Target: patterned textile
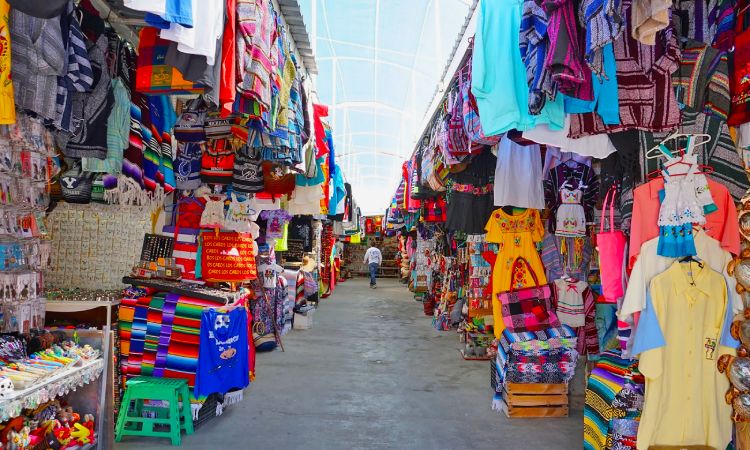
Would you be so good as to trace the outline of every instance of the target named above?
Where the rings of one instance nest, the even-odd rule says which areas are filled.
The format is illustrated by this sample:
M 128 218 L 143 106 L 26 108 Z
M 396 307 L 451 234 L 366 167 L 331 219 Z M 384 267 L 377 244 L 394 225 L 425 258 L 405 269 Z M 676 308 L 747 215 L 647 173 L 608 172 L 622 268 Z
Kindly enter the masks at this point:
M 237 0 L 237 11 L 238 31 L 237 52 L 238 58 L 237 89 L 239 93 L 258 102 L 265 111 L 271 110 L 272 94 L 270 82 L 274 69 L 273 52 L 276 48 L 274 40 L 275 25 L 274 14 L 270 0 Z
M 570 380 L 574 374 L 578 356 L 575 349 L 576 345 L 575 331 L 569 326 L 562 326 L 535 332 L 511 333 L 507 329 L 502 332 L 498 347 L 498 355 L 492 363 L 492 385 L 496 393 L 501 393 L 504 382 L 541 383 L 561 383 Z
M 584 65 L 578 33 L 578 24 L 572 0 L 544 0 L 540 2 L 547 15 L 548 21 L 547 33 L 549 37 L 549 47 L 544 64 L 551 74 L 552 80 L 556 83 L 558 91 L 566 95 L 583 100 L 593 100 L 593 89 L 590 69 Z
M 655 46 L 643 45 L 626 32 L 613 43 L 616 60 L 620 115 L 620 125 L 605 126 L 600 118 L 596 113 L 572 114 L 569 137 L 574 138 L 591 135 L 633 129 L 648 131 L 671 131 L 680 124 L 680 112 L 671 81 L 671 75 L 679 68 L 680 52 L 676 37 L 670 27 L 657 33 Z M 626 18 L 626 29 L 630 29 L 630 4 L 623 2 L 623 14 Z
M 75 16 L 75 8 L 73 3 L 68 3 L 66 12 L 60 18 L 61 29 L 63 42 L 67 49 L 67 75 L 58 78 L 56 106 L 57 119 L 55 124 L 58 128 L 65 131 L 73 131 L 73 120 L 71 108 L 70 93 L 75 92 L 85 92 L 93 86 L 94 78 L 86 46 L 86 40 L 80 28 L 80 24 Z
M 594 218 L 594 214 L 595 206 L 599 197 L 599 180 L 591 166 L 573 161 L 556 165 L 546 174 L 543 182 L 546 204 L 550 211 L 550 217 L 548 228 L 550 232 L 554 232 L 556 225 L 556 218 L 557 211 L 561 204 L 560 191 L 563 186 L 567 184 L 568 189 L 576 189 L 580 187 L 583 192 L 582 204 L 587 222 L 592 222 Z
M 593 369 L 588 381 L 585 398 L 586 402 L 584 412 L 584 450 L 603 450 L 613 448 L 613 442 L 619 440 L 622 444 L 626 444 L 628 436 L 634 436 L 632 423 L 619 421 L 627 419 L 631 421 L 639 418 L 643 403 L 644 381 L 642 376 L 631 368 L 634 364 L 633 360 L 622 359 L 615 354 L 607 352 Z
M 20 110 L 30 110 L 53 124 L 58 122 L 57 108 L 58 78 L 66 75 L 65 68 L 68 55 L 63 42 L 60 17 L 49 19 L 39 19 L 23 13 L 15 8 L 11 8 L 10 21 L 11 56 L 12 60 L 11 70 L 16 108 Z
M 686 0 L 675 0 L 672 14 L 678 18 L 683 26 L 680 35 L 696 41 L 708 44 L 720 50 L 727 51 L 731 48 L 733 39 L 734 11 L 732 0 L 706 0 L 702 1 Z
M 592 357 L 598 356 L 600 352 L 599 338 L 596 320 L 596 296 L 591 288 L 587 288 L 583 293 L 585 322 L 584 326 L 576 328 L 577 334 L 577 345 L 576 349 L 580 355 L 585 355 L 589 356 L 589 360 L 593 359 Z
M 621 7 L 621 0 L 583 0 L 579 7 L 579 17 L 580 23 L 585 24 L 585 60 L 594 74 L 603 76 L 612 75 L 604 73 L 603 48 L 608 44 L 618 39 L 624 28 Z
M 527 82 L 529 86 L 529 113 L 533 115 L 540 114 L 548 98 L 554 98 L 557 92 L 556 85 L 552 80 L 551 73 L 545 62 L 549 49 L 548 22 L 547 16 L 543 8 L 534 0 L 525 0 L 522 9 L 522 18 L 519 38 L 521 55 L 527 72 Z
M 727 55 L 700 42 L 689 40 L 682 46 L 681 61 L 678 71 L 673 75 L 673 84 L 675 88 L 678 103 L 693 111 L 702 112 L 716 117 L 724 121 L 728 118 L 730 106 L 730 99 Z
M 557 236 L 551 233 L 546 233 L 542 243 L 541 258 L 546 271 L 548 280 L 555 280 L 567 275 L 574 278 L 583 279 L 587 278 L 593 251 L 590 238 L 586 237 L 581 238 Z
M 173 67 L 164 64 L 166 53 L 170 42 L 158 36 L 159 30 L 152 27 L 143 27 L 139 32 L 137 67 L 134 91 L 142 93 L 159 94 L 199 93 L 203 91 L 203 87 L 185 79 L 179 71 Z

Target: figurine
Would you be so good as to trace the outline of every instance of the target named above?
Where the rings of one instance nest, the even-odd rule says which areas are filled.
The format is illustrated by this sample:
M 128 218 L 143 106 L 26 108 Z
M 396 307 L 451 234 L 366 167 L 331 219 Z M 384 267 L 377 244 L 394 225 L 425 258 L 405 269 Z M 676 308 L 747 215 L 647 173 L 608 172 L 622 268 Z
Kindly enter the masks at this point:
M 742 314 L 737 316 L 731 327 L 731 335 L 741 343 L 736 356 L 726 354 L 721 356 L 717 362 L 718 371 L 725 373 L 729 380 L 731 387 L 725 395 L 725 401 L 733 407 L 733 419 L 736 423 L 737 436 L 736 445 L 736 450 L 750 450 L 750 308 L 746 308 Z

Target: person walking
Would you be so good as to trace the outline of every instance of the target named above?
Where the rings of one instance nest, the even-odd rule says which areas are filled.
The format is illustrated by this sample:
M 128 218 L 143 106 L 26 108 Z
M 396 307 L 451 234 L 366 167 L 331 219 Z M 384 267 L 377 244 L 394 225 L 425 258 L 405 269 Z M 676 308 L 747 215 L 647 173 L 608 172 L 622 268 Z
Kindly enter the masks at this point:
M 378 248 L 371 244 L 371 245 L 366 252 L 364 258 L 364 263 L 368 265 L 370 274 L 370 287 L 374 289 L 376 288 L 376 284 L 377 272 L 382 262 L 382 256 L 381 252 Z

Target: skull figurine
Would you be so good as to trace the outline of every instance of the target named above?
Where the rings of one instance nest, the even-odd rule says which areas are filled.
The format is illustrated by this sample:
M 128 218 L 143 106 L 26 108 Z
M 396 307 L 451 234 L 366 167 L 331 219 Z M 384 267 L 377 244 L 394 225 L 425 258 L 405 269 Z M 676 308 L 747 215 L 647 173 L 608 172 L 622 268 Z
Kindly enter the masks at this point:
M 217 330 L 221 328 L 229 328 L 230 319 L 229 315 L 217 315 L 215 319 L 214 329 Z
M 9 377 L 5 376 L 0 376 L 0 399 L 6 399 L 13 395 L 14 391 L 14 385 L 12 381 Z

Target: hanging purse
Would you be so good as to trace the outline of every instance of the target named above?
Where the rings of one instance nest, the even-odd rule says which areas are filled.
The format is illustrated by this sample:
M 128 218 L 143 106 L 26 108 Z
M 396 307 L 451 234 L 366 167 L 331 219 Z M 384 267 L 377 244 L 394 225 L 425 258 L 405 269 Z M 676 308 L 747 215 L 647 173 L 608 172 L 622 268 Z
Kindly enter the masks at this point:
M 616 187 L 612 186 L 605 197 L 602 207 L 602 213 L 599 232 L 596 237 L 603 297 L 606 303 L 616 303 L 624 294 L 624 277 L 626 238 L 622 230 L 614 230 L 614 206 L 616 191 Z M 609 215 L 610 231 L 604 232 L 604 222 L 608 201 L 609 203 Z
M 553 304 L 553 288 L 548 284 L 539 285 L 537 276 L 525 258 L 519 257 L 514 262 L 512 268 L 514 276 L 520 270 L 524 268 L 534 281 L 535 286 L 515 289 L 512 280 L 509 292 L 497 293 L 497 298 L 501 305 L 501 312 L 506 329 L 513 333 L 538 331 L 553 327 L 559 327 L 560 323 L 554 311 Z

